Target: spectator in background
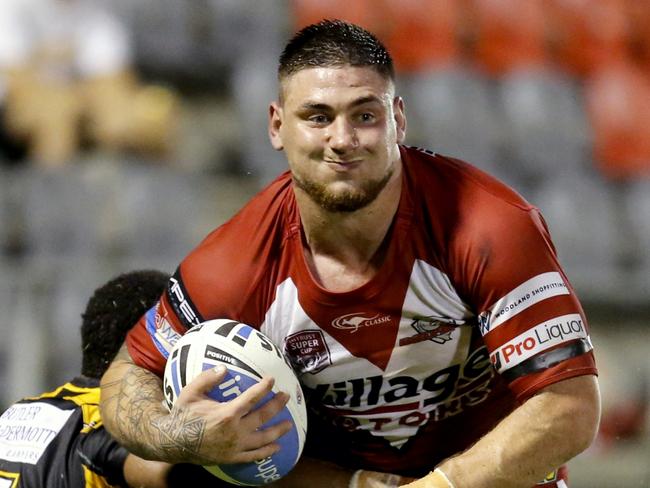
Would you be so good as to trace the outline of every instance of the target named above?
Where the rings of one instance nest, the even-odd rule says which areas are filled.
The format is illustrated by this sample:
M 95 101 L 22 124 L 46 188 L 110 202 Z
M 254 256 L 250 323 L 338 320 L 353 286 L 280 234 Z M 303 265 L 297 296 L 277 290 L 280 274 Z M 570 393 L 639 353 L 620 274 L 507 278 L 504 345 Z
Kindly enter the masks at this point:
M 142 85 L 137 79 L 132 68 L 129 35 L 119 21 L 97 0 L 4 0 L 0 13 L 0 99 L 2 130 L 5 149 L 19 147 L 39 164 L 46 166 L 62 166 L 74 158 L 81 144 L 87 143 L 106 150 L 131 150 L 157 156 L 163 155 L 169 150 L 176 104 L 174 95 L 162 87 Z M 14 151 L 13 156 L 20 156 L 20 151 Z

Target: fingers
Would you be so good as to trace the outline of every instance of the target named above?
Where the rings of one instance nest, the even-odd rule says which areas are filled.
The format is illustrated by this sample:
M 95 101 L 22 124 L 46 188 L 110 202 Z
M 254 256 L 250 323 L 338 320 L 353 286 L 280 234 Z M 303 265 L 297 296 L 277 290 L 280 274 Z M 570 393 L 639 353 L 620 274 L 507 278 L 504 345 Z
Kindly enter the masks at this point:
M 235 410 L 236 414 L 242 417 L 252 411 L 256 406 L 267 394 L 271 392 L 274 384 L 274 379 L 270 377 L 265 377 L 258 383 L 249 388 L 239 396 L 229 402 Z
M 241 443 L 242 450 L 246 451 L 260 448 L 264 446 L 273 444 L 274 442 L 292 429 L 292 423 L 289 421 L 284 421 L 274 425 L 254 431 L 248 436 L 242 440 L 242 445 Z
M 240 452 L 233 456 L 230 462 L 235 463 L 245 463 L 257 461 L 264 459 L 271 456 L 279 451 L 280 447 L 276 444 L 268 444 L 264 446 L 256 449 Z
M 227 372 L 226 366 L 219 365 L 204 371 L 198 375 L 183 388 L 178 398 L 182 397 L 204 396 L 215 387 L 222 382 Z
M 257 428 L 265 424 L 273 418 L 279 413 L 280 413 L 291 397 L 287 393 L 279 392 L 273 398 L 257 409 L 251 411 L 244 417 L 243 422 L 247 425 Z

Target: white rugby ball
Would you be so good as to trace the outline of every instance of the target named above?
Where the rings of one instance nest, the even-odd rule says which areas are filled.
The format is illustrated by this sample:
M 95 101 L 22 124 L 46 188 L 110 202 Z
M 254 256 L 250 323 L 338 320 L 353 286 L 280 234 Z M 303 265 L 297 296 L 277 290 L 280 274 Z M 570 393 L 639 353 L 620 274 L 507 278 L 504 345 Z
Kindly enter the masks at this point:
M 306 436 L 307 418 L 304 395 L 292 368 L 280 350 L 261 332 L 245 324 L 227 319 L 215 319 L 194 326 L 179 339 L 168 358 L 164 374 L 165 403 L 170 410 L 184 386 L 200 373 L 221 363 L 227 367 L 227 373 L 223 381 L 210 392 L 209 396 L 219 402 L 226 402 L 235 398 L 262 379 L 262 375 L 275 377 L 274 389 L 259 403 L 258 407 L 270 400 L 280 391 L 290 394 L 290 399 L 281 412 L 263 426 L 268 427 L 289 419 L 293 424 L 292 430 L 275 441 L 282 447 L 277 453 L 265 459 L 250 463 L 203 466 L 212 474 L 232 484 L 243 486 L 258 486 L 274 482 L 287 474 L 296 464 L 302 452 Z

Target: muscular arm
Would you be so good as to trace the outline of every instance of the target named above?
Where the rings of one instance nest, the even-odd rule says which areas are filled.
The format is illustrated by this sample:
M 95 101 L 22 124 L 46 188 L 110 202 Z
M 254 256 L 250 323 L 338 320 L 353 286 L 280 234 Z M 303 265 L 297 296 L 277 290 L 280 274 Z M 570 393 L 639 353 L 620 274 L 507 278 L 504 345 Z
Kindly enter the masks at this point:
M 134 364 L 131 359 L 125 346 L 122 346 L 114 361 L 104 375 L 101 382 L 101 399 L 100 404 L 102 419 L 108 431 L 124 446 L 131 452 L 146 459 L 165 460 L 175 462 L 182 462 L 185 448 L 196 450 L 205 427 L 205 421 L 179 413 L 175 417 L 171 417 L 163 405 L 162 381 L 154 374 Z
M 257 430 L 282 409 L 289 396 L 281 393 L 258 409 L 253 408 L 272 389 L 273 379 L 266 378 L 229 403 L 218 403 L 204 395 L 221 381 L 225 372 L 205 371 L 185 387 L 171 412 L 167 411 L 163 404 L 162 382 L 155 374 L 136 365 L 130 357 L 125 345 L 120 351 L 102 378 L 100 409 L 105 426 L 115 439 L 132 453 L 146 459 L 175 463 L 213 464 L 247 462 L 264 458 L 274 453 L 278 448 L 274 441 L 289 430 L 290 424 L 283 422 L 267 429 Z
M 453 483 L 456 488 L 485 488 L 497 486 L 501 488 L 528 488 L 543 478 L 546 474 L 574 457 L 590 445 L 596 433 L 600 415 L 600 397 L 596 378 L 590 375 L 573 378 L 550 385 L 522 404 L 468 450 L 441 463 L 439 467 Z M 409 488 L 448 488 L 447 484 L 437 475 L 428 476 L 408 485 Z

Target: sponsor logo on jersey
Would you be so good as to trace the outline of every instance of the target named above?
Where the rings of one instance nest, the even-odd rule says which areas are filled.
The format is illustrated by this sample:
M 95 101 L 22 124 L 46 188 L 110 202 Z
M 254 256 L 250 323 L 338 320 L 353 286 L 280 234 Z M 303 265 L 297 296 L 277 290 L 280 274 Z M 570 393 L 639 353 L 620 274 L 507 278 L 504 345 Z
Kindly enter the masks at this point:
M 400 448 L 423 426 L 430 422 L 440 421 L 458 414 L 488 398 L 495 373 L 490 363 L 486 347 L 482 346 L 471 353 L 464 363 L 452 365 L 420 378 L 405 375 L 387 378 L 380 375 L 356 378 L 329 384 L 318 384 L 313 388 L 305 387 L 307 395 L 315 404 L 321 404 L 323 408 L 318 414 L 335 427 L 350 431 L 359 430 L 370 431 L 373 435 L 385 436 L 393 447 Z
M 560 273 L 556 272 L 546 272 L 538 275 L 528 280 L 517 287 L 501 298 L 487 311 L 482 312 L 479 316 L 479 325 L 482 336 L 489 332 L 524 310 L 539 302 L 555 296 L 569 294 L 569 290 Z
M 167 290 L 167 297 L 175 313 L 187 328 L 197 325 L 203 321 L 203 319 L 190 299 L 180 276 L 178 269 L 175 274 L 170 279 L 170 284 Z
M 170 323 L 166 318 L 167 314 L 162 303 L 160 301 L 156 306 L 152 307 L 145 315 L 146 327 L 148 333 L 159 352 L 167 359 L 174 346 L 181 336 L 178 332 L 175 331 Z
M 320 372 L 331 364 L 331 356 L 322 331 L 318 330 L 306 330 L 291 335 L 284 339 L 284 351 L 290 362 L 293 369 L 305 373 L 310 373 L 314 374 Z
M 376 314 L 369 317 L 367 313 L 359 312 L 355 312 L 344 315 L 334 319 L 331 323 L 334 328 L 341 330 L 346 330 L 352 333 L 358 332 L 359 328 L 364 327 L 387 324 L 391 322 L 391 317 L 387 315 Z
M 465 323 L 454 319 L 429 316 L 430 317 L 418 317 L 414 319 L 410 325 L 417 331 L 416 335 L 400 339 L 399 344 L 400 346 L 413 344 L 427 340 L 440 344 L 453 340 L 451 336 L 456 327 Z
M 491 353 L 490 358 L 496 370 L 502 372 L 507 370 L 540 353 L 560 344 L 578 339 L 589 338 L 580 314 L 567 314 L 539 324 L 516 337 Z
M 44 402 L 32 402 L 34 403 L 16 404 L 8 408 L 0 417 L 0 459 L 27 464 L 36 464 L 44 453 L 47 448 L 59 433 L 74 411 L 69 409 L 62 409 Z

